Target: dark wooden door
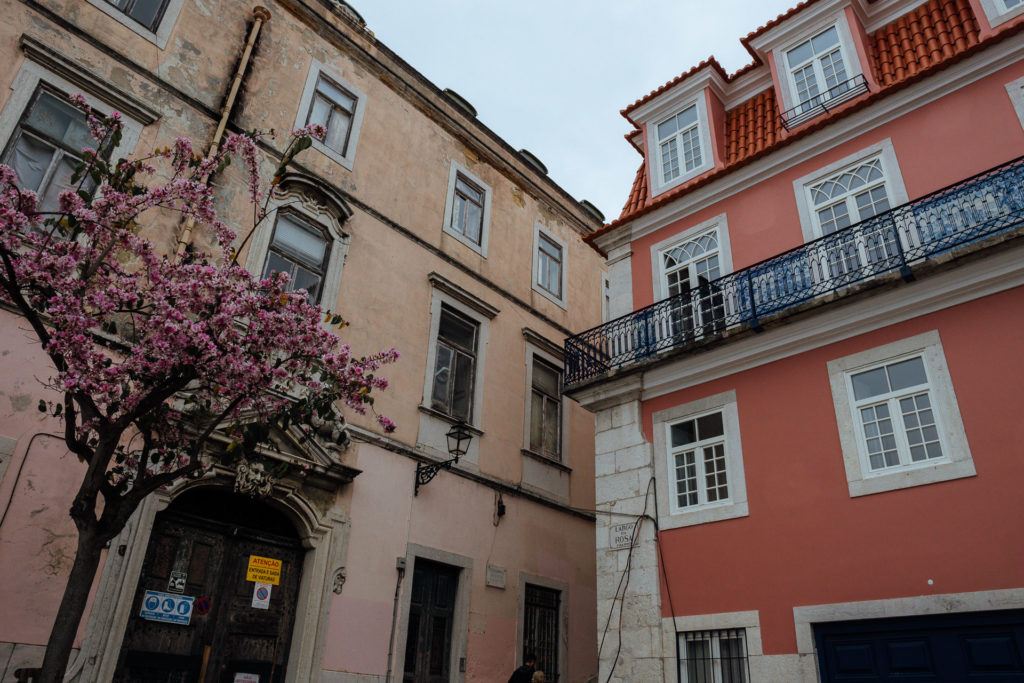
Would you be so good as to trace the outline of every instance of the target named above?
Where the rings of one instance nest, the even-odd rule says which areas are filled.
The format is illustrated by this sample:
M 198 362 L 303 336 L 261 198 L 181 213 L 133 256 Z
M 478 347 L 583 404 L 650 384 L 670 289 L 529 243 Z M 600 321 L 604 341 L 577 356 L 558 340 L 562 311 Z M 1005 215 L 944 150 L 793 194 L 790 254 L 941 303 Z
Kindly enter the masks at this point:
M 458 568 L 418 559 L 415 563 L 408 625 L 403 683 L 447 683 L 450 678 L 450 665 L 454 606 L 459 572 Z
M 256 502 L 221 492 L 216 502 L 203 501 L 162 512 L 155 522 L 121 652 L 116 680 L 160 683 L 233 681 L 236 673 L 256 674 L 260 683 L 284 681 L 300 576 L 303 550 L 286 521 Z M 195 597 L 190 623 L 185 625 L 146 620 L 139 616 L 145 591 L 176 592 L 168 587 L 175 582 L 184 582 L 183 595 Z M 272 587 L 268 608 L 262 609 L 253 606 L 254 583 L 245 579 L 250 555 L 282 560 L 280 584 Z M 207 512 L 223 518 L 211 520 Z

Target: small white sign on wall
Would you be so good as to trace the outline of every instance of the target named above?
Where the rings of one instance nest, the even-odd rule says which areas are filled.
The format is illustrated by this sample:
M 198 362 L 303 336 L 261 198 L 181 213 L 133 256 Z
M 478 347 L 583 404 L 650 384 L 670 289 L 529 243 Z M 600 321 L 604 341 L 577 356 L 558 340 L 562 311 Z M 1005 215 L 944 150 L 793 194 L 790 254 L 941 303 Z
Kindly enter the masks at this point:
M 609 544 L 611 549 L 626 549 L 632 546 L 632 538 L 635 525 L 632 523 L 625 523 L 623 524 L 615 524 L 610 526 L 610 542 Z
M 252 673 L 244 673 L 240 672 L 235 674 L 233 679 L 233 683 L 259 683 L 260 678 L 258 674 Z
M 502 589 L 506 589 L 506 581 L 507 573 L 505 568 L 494 565 L 487 565 L 486 572 L 486 586 Z
M 254 587 L 253 596 L 251 605 L 253 608 L 265 610 L 269 608 L 270 601 L 273 585 L 268 583 L 255 582 Z

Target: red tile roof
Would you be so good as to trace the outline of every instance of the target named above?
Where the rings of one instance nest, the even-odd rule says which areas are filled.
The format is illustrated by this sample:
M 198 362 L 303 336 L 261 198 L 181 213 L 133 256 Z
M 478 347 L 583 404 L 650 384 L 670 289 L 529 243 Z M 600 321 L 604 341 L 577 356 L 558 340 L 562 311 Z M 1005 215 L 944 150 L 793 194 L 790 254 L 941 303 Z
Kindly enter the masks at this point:
M 784 135 L 774 88 L 761 92 L 726 112 L 724 166 L 688 182 L 655 198 L 650 197 L 645 170 L 641 165 L 620 217 L 586 239 L 590 242 L 599 235 L 670 201 L 790 142 L 815 132 L 834 120 L 858 110 L 895 90 L 974 52 L 980 46 L 979 25 L 968 0 L 930 0 L 924 4 L 876 31 L 869 38 L 868 45 L 870 66 L 880 86 L 878 90 L 855 99 L 788 135 Z M 628 120 L 628 112 L 709 65 L 725 75 L 713 56 L 623 110 Z M 741 40 L 749 49 L 748 41 L 818 0 L 807 0 L 769 22 Z M 1024 23 L 1018 23 L 988 38 L 986 44 L 1020 33 Z M 725 78 L 731 80 L 755 65 L 751 65 Z

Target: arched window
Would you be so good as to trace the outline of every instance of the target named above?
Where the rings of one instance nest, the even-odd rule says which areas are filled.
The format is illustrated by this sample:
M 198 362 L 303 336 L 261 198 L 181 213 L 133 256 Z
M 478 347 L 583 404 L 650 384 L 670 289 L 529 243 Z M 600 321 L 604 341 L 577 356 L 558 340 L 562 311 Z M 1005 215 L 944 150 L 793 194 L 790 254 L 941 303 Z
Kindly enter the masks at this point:
M 662 252 L 662 266 L 664 281 L 664 290 L 667 296 L 673 296 L 697 287 L 720 277 L 719 243 L 716 230 L 703 234 L 693 239 L 676 245 Z
M 869 218 L 890 208 L 882 164 L 878 157 L 808 187 L 817 222 L 823 235 L 827 235 Z

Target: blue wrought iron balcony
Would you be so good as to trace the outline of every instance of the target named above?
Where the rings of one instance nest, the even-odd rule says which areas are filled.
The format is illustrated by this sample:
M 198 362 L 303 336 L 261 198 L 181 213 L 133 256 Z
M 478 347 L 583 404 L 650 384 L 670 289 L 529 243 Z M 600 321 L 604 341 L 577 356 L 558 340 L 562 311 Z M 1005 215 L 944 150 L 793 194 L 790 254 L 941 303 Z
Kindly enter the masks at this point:
M 826 295 L 846 295 L 862 288 L 854 286 L 890 273 L 900 273 L 907 281 L 913 278 L 912 267 L 959 247 L 981 242 L 1024 225 L 1024 161 L 1022 157 L 753 265 L 665 299 L 565 340 L 565 381 L 569 388 L 593 381 L 615 371 L 654 360 L 660 354 L 701 347 L 743 328 L 759 331 L 764 320 L 783 318 L 805 308 L 805 303 Z

